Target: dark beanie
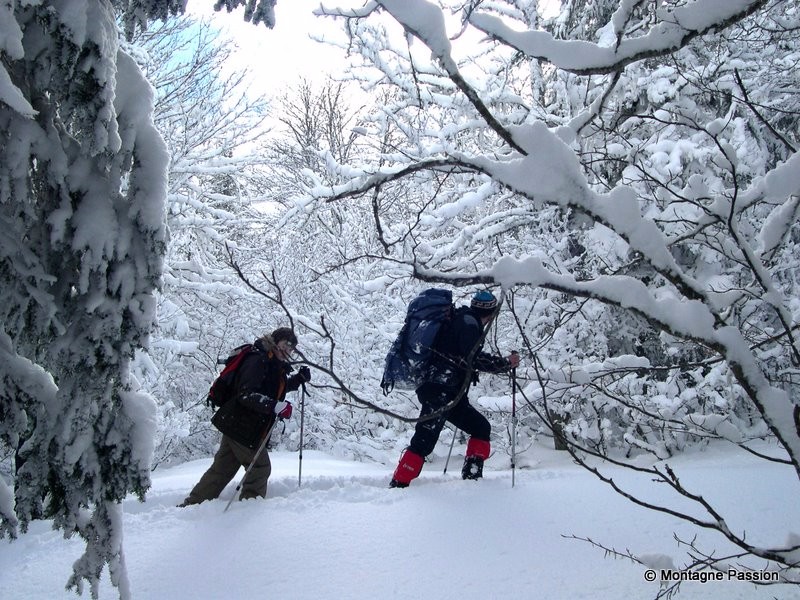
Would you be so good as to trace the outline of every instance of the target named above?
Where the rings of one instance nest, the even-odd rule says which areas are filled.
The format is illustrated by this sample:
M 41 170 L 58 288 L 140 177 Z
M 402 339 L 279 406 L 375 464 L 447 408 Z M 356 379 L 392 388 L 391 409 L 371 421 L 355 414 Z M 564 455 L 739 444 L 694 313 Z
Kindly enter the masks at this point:
M 481 316 L 487 316 L 491 314 L 496 310 L 498 303 L 497 299 L 490 291 L 480 291 L 474 295 L 471 301 L 470 307 Z
M 286 341 L 293 345 L 297 346 L 297 337 L 291 329 L 287 327 L 282 327 L 273 331 L 271 335 L 273 342 L 276 344 L 281 341 Z

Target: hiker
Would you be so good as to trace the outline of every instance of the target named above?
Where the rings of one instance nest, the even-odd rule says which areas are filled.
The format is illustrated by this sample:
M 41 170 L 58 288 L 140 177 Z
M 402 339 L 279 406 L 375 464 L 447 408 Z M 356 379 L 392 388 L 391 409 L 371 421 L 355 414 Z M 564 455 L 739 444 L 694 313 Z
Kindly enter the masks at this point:
M 256 340 L 250 353 L 245 357 L 236 371 L 232 398 L 219 408 L 212 419 L 212 424 L 224 434 L 212 464 L 179 507 L 184 507 L 217 498 L 242 466 L 246 468 L 254 463 L 242 486 L 241 499 L 246 499 L 266 496 L 267 482 L 271 472 L 271 465 L 266 445 L 258 457 L 256 452 L 276 419 L 287 419 L 291 417 L 292 405 L 284 399 L 287 392 L 296 390 L 304 383 L 310 380 L 310 372 L 307 366 L 302 366 L 294 376 L 287 376 L 292 371 L 289 360 L 297 345 L 297 338 L 291 329 L 282 327 Z
M 461 478 L 476 480 L 482 477 L 483 464 L 490 454 L 490 422 L 469 403 L 467 393 L 469 384 L 477 378 L 477 371 L 498 373 L 517 367 L 520 357 L 514 352 L 505 359 L 482 352 L 483 330 L 491 320 L 498 304 L 494 295 L 487 291 L 480 291 L 472 299 L 470 305 L 456 309 L 451 320 L 443 325 L 433 344 L 430 377 L 415 390 L 421 405 L 420 420 L 440 410 L 452 403 L 452 406 L 434 418 L 418 421 L 409 445 L 401 457 L 390 484 L 394 488 L 404 488 L 420 474 L 424 460 L 433 450 L 446 421 L 469 435 Z

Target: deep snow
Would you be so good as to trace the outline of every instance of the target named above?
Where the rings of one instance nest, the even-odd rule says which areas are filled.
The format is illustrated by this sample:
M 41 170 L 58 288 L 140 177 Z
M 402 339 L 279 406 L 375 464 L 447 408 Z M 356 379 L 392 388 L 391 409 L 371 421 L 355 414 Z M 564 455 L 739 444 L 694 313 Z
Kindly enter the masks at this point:
M 673 556 L 677 565 L 683 562 L 672 533 L 690 537 L 690 528 L 674 518 L 640 509 L 615 494 L 564 454 L 539 444 L 520 455 L 512 489 L 508 457 L 494 455 L 487 464 L 484 481 L 461 481 L 459 459 L 452 461 L 446 475 L 442 472 L 449 436 L 445 432 L 432 462 L 426 465 L 422 477 L 405 490 L 387 489 L 395 457 L 386 457 L 387 465 L 358 463 L 311 451 L 303 452 L 302 486 L 298 488 L 298 453 L 272 452 L 273 472 L 267 499 L 235 503 L 228 512 L 222 512 L 236 482 L 232 483 L 219 500 L 183 509 L 175 507 L 209 464 L 210 458 L 156 471 L 145 504 L 131 498 L 125 502 L 125 552 L 134 599 L 371 599 L 384 598 L 481 600 L 498 598 L 587 599 L 654 598 L 659 584 L 644 581 L 645 567 L 627 560 L 607 558 L 601 550 L 568 536 L 587 537 L 622 551 Z M 800 492 L 800 486 L 789 467 L 768 465 L 734 449 L 716 447 L 670 460 L 686 482 L 702 482 L 708 495 L 723 502 L 756 542 L 783 541 L 789 531 L 800 529 L 800 507 L 792 514 L 781 514 L 772 498 Z M 0 544 L 0 588 L 18 599 L 75 598 L 63 588 L 82 547 L 80 540 L 65 540 L 45 522 L 36 522 L 17 542 Z M 798 598 L 798 589 L 785 586 L 765 588 L 742 582 L 683 583 L 680 599 L 734 599 Z M 614 478 L 641 490 L 647 484 L 619 471 Z M 100 598 L 117 596 L 104 572 Z M 649 493 L 664 496 L 663 486 Z

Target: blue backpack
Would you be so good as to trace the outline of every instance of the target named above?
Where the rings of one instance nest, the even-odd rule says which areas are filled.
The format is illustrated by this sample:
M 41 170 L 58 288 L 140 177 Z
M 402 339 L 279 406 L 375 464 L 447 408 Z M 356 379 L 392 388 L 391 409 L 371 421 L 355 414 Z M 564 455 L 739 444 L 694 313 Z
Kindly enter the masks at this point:
M 433 345 L 443 324 L 450 320 L 454 310 L 451 291 L 442 289 L 432 288 L 422 292 L 409 304 L 404 324 L 386 356 L 385 365 L 381 386 L 385 396 L 394 388 L 406 390 L 413 390 L 426 381 L 429 375 L 430 362 L 433 355 Z

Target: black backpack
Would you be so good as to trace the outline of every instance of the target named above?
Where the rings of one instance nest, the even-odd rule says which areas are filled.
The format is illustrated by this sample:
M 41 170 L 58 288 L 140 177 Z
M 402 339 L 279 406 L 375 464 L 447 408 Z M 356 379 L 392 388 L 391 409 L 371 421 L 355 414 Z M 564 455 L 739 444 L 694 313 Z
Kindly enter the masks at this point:
M 233 385 L 237 369 L 241 364 L 246 356 L 253 351 L 253 344 L 245 344 L 234 349 L 226 359 L 222 360 L 218 360 L 218 364 L 223 364 L 224 368 L 212 384 L 207 395 L 207 404 L 215 409 L 219 408 L 228 402 L 232 397 L 234 391 Z
M 414 390 L 427 380 L 430 374 L 430 363 L 433 356 L 433 347 L 441 327 L 452 318 L 454 311 L 451 290 L 431 288 L 422 292 L 409 304 L 404 324 L 386 356 L 385 365 L 381 386 L 385 395 L 395 388 L 407 390 Z

